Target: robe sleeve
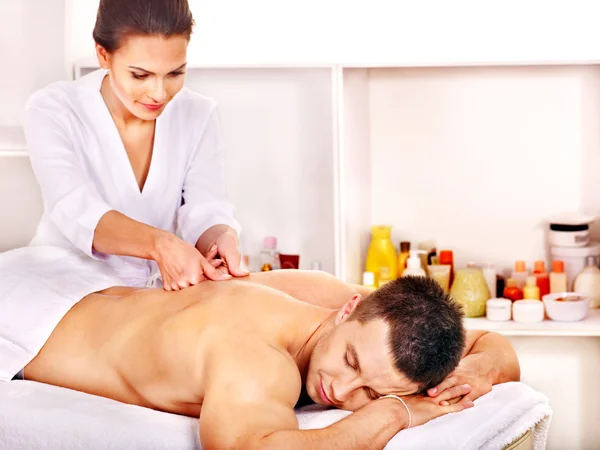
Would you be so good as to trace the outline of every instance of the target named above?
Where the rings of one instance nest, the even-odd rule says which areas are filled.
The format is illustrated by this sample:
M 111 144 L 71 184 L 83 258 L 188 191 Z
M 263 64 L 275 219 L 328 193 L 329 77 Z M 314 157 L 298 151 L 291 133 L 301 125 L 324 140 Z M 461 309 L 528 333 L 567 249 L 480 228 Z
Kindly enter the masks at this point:
M 224 169 L 224 158 L 221 139 L 221 133 L 218 110 L 214 107 L 200 136 L 199 142 L 192 155 L 188 166 L 183 185 L 183 203 L 178 212 L 177 220 L 179 233 L 184 240 L 195 246 L 199 238 L 206 230 L 215 225 L 224 224 L 233 228 L 239 235 L 241 227 L 234 217 L 234 208 L 227 198 Z
M 102 199 L 90 177 L 86 175 L 75 152 L 64 120 L 57 116 L 57 112 L 30 102 L 25 111 L 24 125 L 26 140 L 32 168 L 41 189 L 45 212 L 56 226 L 68 239 L 76 247 L 95 259 L 105 259 L 108 255 L 92 250 L 94 232 L 101 217 L 112 208 Z

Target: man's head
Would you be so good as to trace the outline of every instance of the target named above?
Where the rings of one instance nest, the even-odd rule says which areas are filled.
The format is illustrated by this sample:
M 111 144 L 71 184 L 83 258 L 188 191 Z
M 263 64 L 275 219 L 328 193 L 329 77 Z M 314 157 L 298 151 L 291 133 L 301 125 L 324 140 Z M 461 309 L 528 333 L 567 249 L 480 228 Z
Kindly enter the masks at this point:
M 312 354 L 306 381 L 307 392 L 316 403 L 331 404 L 343 409 L 356 410 L 371 400 L 386 394 L 406 395 L 424 391 L 438 384 L 455 369 L 459 362 L 465 345 L 465 332 L 462 321 L 463 315 L 462 308 L 446 294 L 434 280 L 423 277 L 404 277 L 388 283 L 364 298 L 356 295 L 339 311 L 335 319 L 335 327 L 318 341 Z

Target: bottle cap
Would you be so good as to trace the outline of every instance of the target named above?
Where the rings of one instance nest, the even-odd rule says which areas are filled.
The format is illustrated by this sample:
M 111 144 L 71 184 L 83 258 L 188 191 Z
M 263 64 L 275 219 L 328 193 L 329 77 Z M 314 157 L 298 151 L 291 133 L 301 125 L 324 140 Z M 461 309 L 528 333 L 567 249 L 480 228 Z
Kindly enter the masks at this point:
M 272 249 L 276 249 L 277 245 L 277 238 L 272 236 L 269 236 L 264 238 L 264 248 Z
M 426 254 L 426 252 L 422 250 L 411 250 L 410 252 L 410 256 L 407 261 L 407 268 L 413 269 L 417 269 L 422 268 L 421 264 L 421 260 L 419 256 L 421 254 Z
M 441 250 L 439 256 L 440 260 L 440 264 L 444 265 L 451 264 L 452 264 L 453 260 L 453 252 L 450 250 Z
M 544 273 L 545 271 L 545 262 L 543 261 L 535 261 L 534 266 L 534 273 Z
M 509 278 L 506 280 L 505 287 L 514 287 L 518 286 L 518 283 L 516 279 L 512 278 Z
M 526 272 L 526 262 L 523 260 L 517 260 L 515 263 L 515 272 Z
M 366 286 L 372 286 L 375 284 L 374 273 L 372 272 L 364 272 L 363 275 L 363 285 Z
M 552 263 L 552 272 L 557 273 L 564 273 L 564 262 L 561 260 L 554 260 Z
M 387 238 L 391 236 L 391 225 L 372 225 L 371 230 L 373 237 L 383 238 Z
M 410 249 L 411 243 L 407 241 L 403 241 L 401 242 L 400 243 L 400 249 L 402 253 L 406 253 L 410 251 Z
M 528 276 L 526 280 L 526 286 L 529 287 L 533 287 L 537 286 L 537 280 L 535 276 Z

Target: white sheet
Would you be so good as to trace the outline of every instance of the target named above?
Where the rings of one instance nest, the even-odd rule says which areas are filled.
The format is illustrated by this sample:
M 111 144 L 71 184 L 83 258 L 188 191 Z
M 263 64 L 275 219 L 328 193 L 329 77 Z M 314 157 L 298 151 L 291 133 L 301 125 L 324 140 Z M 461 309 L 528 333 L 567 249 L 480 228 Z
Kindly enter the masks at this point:
M 159 412 L 65 389 L 29 381 L 15 381 L 0 384 L 0 450 L 32 449 L 43 450 L 88 450 L 92 449 L 115 450 L 127 449 L 136 450 L 198 450 L 200 446 L 197 436 L 197 420 L 190 418 Z M 391 440 L 386 449 L 453 449 L 500 449 L 520 436 L 529 428 L 535 428 L 536 450 L 545 448 L 548 426 L 552 412 L 546 397 L 522 383 L 507 383 L 495 387 L 491 393 L 477 400 L 474 408 L 460 413 L 444 416 L 420 427 L 400 432 Z M 351 413 L 339 410 L 315 411 L 315 406 L 296 411 L 302 429 L 323 428 Z
M 56 326 L 69 309 L 87 294 L 113 286 L 126 284 L 106 265 L 90 258 L 82 252 L 46 246 L 30 246 L 0 254 L 0 384 L 4 381 L 8 381 L 36 356 Z

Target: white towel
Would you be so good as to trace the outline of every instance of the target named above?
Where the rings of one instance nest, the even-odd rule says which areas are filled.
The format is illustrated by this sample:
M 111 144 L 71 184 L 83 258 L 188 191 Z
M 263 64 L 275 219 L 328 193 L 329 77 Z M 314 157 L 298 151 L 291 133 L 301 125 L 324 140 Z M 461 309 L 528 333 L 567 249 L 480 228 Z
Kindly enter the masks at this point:
M 0 450 L 32 449 L 43 450 L 89 450 L 94 449 L 113 450 L 128 449 L 137 450 L 199 450 L 197 419 L 164 413 L 62 388 L 29 381 L 14 381 L 0 384 Z M 400 432 L 391 440 L 386 449 L 501 449 L 518 438 L 529 429 L 534 429 L 535 450 L 544 450 L 550 418 L 552 413 L 546 397 L 523 383 L 508 383 L 494 387 L 493 391 L 475 402 L 475 407 L 465 411 L 441 417 L 422 426 Z M 345 411 L 306 407 L 296 411 L 301 429 L 322 428 L 341 419 L 350 413 Z
M 8 381 L 35 357 L 47 340 L 58 323 L 74 304 L 90 293 L 124 283 L 108 266 L 87 256 L 81 252 L 46 246 L 30 246 L 0 254 L 0 382 Z
M 492 392 L 476 400 L 473 408 L 440 417 L 421 426 L 402 431 L 392 438 L 385 448 L 391 450 L 397 449 L 426 450 L 437 449 L 442 450 L 475 449 L 500 450 L 524 434 L 527 430 L 532 429 L 534 436 L 534 450 L 545 450 L 547 435 L 552 413 L 548 398 L 524 383 L 511 382 L 494 386 Z M 301 427 L 308 429 L 325 427 L 347 416 L 350 412 L 338 410 L 323 410 L 319 407 L 310 406 L 302 409 L 298 416 Z

